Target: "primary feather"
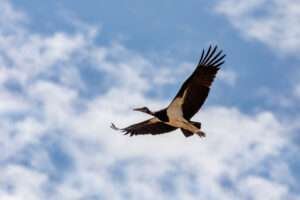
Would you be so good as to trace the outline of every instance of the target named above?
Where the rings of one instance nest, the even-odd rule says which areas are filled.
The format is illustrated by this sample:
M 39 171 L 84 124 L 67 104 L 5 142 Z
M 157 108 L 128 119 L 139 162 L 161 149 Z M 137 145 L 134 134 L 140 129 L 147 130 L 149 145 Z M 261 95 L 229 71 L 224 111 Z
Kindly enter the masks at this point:
M 224 63 L 223 59 L 224 59 L 225 55 L 222 55 L 222 51 L 219 51 L 216 55 L 217 45 L 211 52 L 211 45 L 204 57 L 204 50 L 201 57 L 199 63 L 194 71 L 186 81 L 184 82 L 179 91 L 170 105 L 174 102 L 174 100 L 178 98 L 182 98 L 182 107 L 177 109 L 181 109 L 183 113 L 183 117 L 188 120 L 196 114 L 199 110 L 205 101 L 209 93 L 211 85 L 219 69 L 221 69 L 218 67 Z

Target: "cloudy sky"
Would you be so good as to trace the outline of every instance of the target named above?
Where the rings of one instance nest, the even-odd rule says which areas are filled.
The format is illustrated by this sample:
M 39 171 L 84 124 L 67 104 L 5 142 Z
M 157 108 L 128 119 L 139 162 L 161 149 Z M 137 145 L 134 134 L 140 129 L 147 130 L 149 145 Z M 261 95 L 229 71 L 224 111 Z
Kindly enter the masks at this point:
M 126 1 L 116 0 L 106 1 L 100 0 L 80 1 L 0 0 L 0 149 L 0 200 L 42 199 L 65 200 L 141 200 L 165 199 L 186 200 L 296 200 L 300 199 L 300 124 L 300 63 L 299 59 L 300 43 L 300 2 L 292 0 L 196 0 L 182 1 L 178 0 Z M 219 73 L 209 97 L 202 111 L 193 118 L 201 123 L 208 137 L 201 139 L 196 136 L 185 138 L 179 131 L 159 136 L 126 137 L 109 128 L 111 121 L 122 127 L 148 117 L 140 113 L 132 112 L 133 107 L 146 105 L 155 110 L 166 106 L 173 97 L 184 80 L 193 70 L 203 48 L 207 48 L 211 44 L 218 44 L 227 54 L 226 63 Z

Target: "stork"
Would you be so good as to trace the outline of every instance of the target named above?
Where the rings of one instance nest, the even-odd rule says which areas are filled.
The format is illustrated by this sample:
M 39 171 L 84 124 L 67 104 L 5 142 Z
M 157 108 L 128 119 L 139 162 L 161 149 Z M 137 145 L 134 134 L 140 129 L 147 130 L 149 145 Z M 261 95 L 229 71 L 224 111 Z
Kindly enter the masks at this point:
M 211 45 L 206 52 L 203 49 L 200 60 L 195 70 L 183 84 L 175 97 L 167 107 L 158 111 L 152 111 L 146 107 L 136 108 L 133 110 L 142 112 L 152 116 L 150 119 L 132 125 L 125 128 L 118 128 L 112 122 L 111 128 L 122 131 L 125 135 L 129 134 L 130 136 L 139 135 L 150 134 L 154 135 L 166 133 L 180 128 L 186 138 L 195 134 L 201 137 L 205 137 L 205 133 L 201 129 L 201 123 L 192 121 L 191 119 L 200 109 L 204 103 L 209 93 L 213 81 L 221 65 L 225 62 L 224 59 L 225 55 L 221 50 L 217 52 L 217 45 L 213 49 Z

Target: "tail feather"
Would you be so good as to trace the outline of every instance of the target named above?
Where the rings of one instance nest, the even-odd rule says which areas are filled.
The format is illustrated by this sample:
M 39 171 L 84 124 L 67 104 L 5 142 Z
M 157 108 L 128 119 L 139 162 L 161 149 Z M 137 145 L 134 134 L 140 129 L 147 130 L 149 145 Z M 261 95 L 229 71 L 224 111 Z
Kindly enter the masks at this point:
M 183 129 L 181 129 L 182 132 L 185 137 L 189 137 L 193 135 L 193 133 L 187 130 Z

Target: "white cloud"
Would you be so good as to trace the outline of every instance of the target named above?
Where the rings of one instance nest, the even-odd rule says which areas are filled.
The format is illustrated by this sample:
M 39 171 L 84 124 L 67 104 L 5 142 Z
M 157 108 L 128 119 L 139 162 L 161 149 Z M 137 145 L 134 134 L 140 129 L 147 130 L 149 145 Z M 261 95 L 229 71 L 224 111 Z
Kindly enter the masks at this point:
M 22 27 L 18 27 L 14 26 L 17 25 L 14 23 L 23 23 L 27 21 L 28 20 L 26 14 L 20 11 L 15 9 L 11 4 L 9 0 L 1 0 L 1 4 L 0 11 L 1 15 L 0 19 L 0 23 L 1 27 L 2 27 L 0 31 L 2 34 L 6 34 L 10 33 L 15 32 L 16 29 L 18 29 L 18 31 L 22 31 Z
M 245 195 L 244 199 L 259 199 L 274 200 L 278 200 L 285 199 L 288 191 L 286 187 L 282 185 L 278 184 L 275 184 L 267 180 L 263 179 L 259 177 L 249 177 L 243 181 L 240 186 L 242 191 Z
M 231 86 L 234 86 L 235 85 L 237 80 L 237 76 L 236 72 L 232 70 L 227 70 L 229 69 L 225 70 L 226 69 L 222 70 L 221 70 L 218 77 L 220 78 L 220 80 L 224 81 L 226 83 Z
M 46 118 L 55 119 L 55 124 L 63 123 L 68 116 L 72 114 L 72 105 L 74 101 L 77 96 L 76 91 L 67 88 L 57 84 L 46 81 L 40 81 L 29 87 L 28 87 L 31 98 L 36 104 L 40 104 L 40 108 L 45 115 Z
M 20 84 L 21 92 L 16 92 L 4 87 L 0 89 L 0 96 L 6 97 L 10 104 L 0 103 L 10 108 L 6 112 L 12 113 L 15 109 L 20 116 L 15 117 L 0 115 L 1 145 L 3 153 L 0 159 L 0 186 L 0 199 L 42 199 L 46 197 L 52 199 L 168 199 L 172 193 L 173 199 L 246 199 L 250 197 L 260 200 L 262 192 L 274 191 L 273 199 L 295 195 L 288 190 L 292 181 L 273 174 L 271 178 L 255 173 L 265 168 L 264 160 L 273 160 L 290 174 L 288 164 L 281 160 L 282 149 L 290 145 L 288 135 L 292 131 L 270 111 L 262 111 L 252 115 L 244 113 L 236 108 L 210 106 L 194 119 L 201 121 L 208 138 L 202 139 L 197 137 L 185 138 L 179 131 L 159 136 L 127 137 L 111 130 L 109 126 L 112 121 L 124 126 L 148 117 L 129 109 L 139 105 L 147 105 L 151 108 L 157 109 L 167 105 L 165 100 L 145 96 L 148 91 L 157 90 L 156 86 L 172 83 L 169 77 L 181 77 L 178 71 L 187 69 L 179 68 L 177 72 L 173 66 L 156 66 L 149 60 L 117 43 L 106 46 L 94 44 L 96 32 L 79 29 L 74 33 L 66 33 L 62 31 L 47 36 L 32 32 L 25 27 L 20 26 L 18 20 L 14 20 L 15 34 L 9 37 L 1 32 L 0 39 L 4 45 L 0 47 L 0 69 L 5 72 L 5 76 L 0 77 L 2 84 L 12 79 Z M 85 97 L 81 93 L 89 89 L 89 82 L 82 77 L 82 69 L 89 68 L 95 70 L 100 79 L 109 83 L 105 91 L 91 91 L 94 97 Z M 235 81 L 235 73 L 225 72 L 223 79 L 231 84 Z M 177 66 L 186 66 L 185 62 Z M 9 3 L 4 2 L 12 9 Z
M 10 192 L 4 192 L 2 188 L 0 191 L 0 199 L 18 200 L 25 199 L 29 199 L 36 200 L 40 199 L 44 196 L 42 190 L 42 185 L 47 181 L 47 177 L 45 174 L 39 173 L 21 166 L 14 165 L 10 165 L 7 167 L 1 167 L 1 177 L 0 182 L 2 187 L 6 188 Z
M 227 0 L 219 2 L 216 8 L 217 12 L 227 17 L 231 24 L 245 36 L 245 37 L 257 40 L 267 45 L 275 51 L 280 50 L 281 52 L 294 54 L 298 52 L 300 48 L 300 24 L 299 20 L 300 14 L 300 4 L 298 1 L 288 0 L 269 0 L 271 1 L 261 0 L 246 1 L 238 0 Z
M 294 89 L 293 93 L 295 97 L 300 98 L 300 84 L 296 84 Z
M 24 98 L 18 95 L 11 93 L 7 91 L 4 90 L 0 92 L 0 97 L 1 101 L 0 108 L 0 113 L 5 114 L 5 113 L 18 112 L 22 111 L 27 110 L 29 105 L 28 104 Z

